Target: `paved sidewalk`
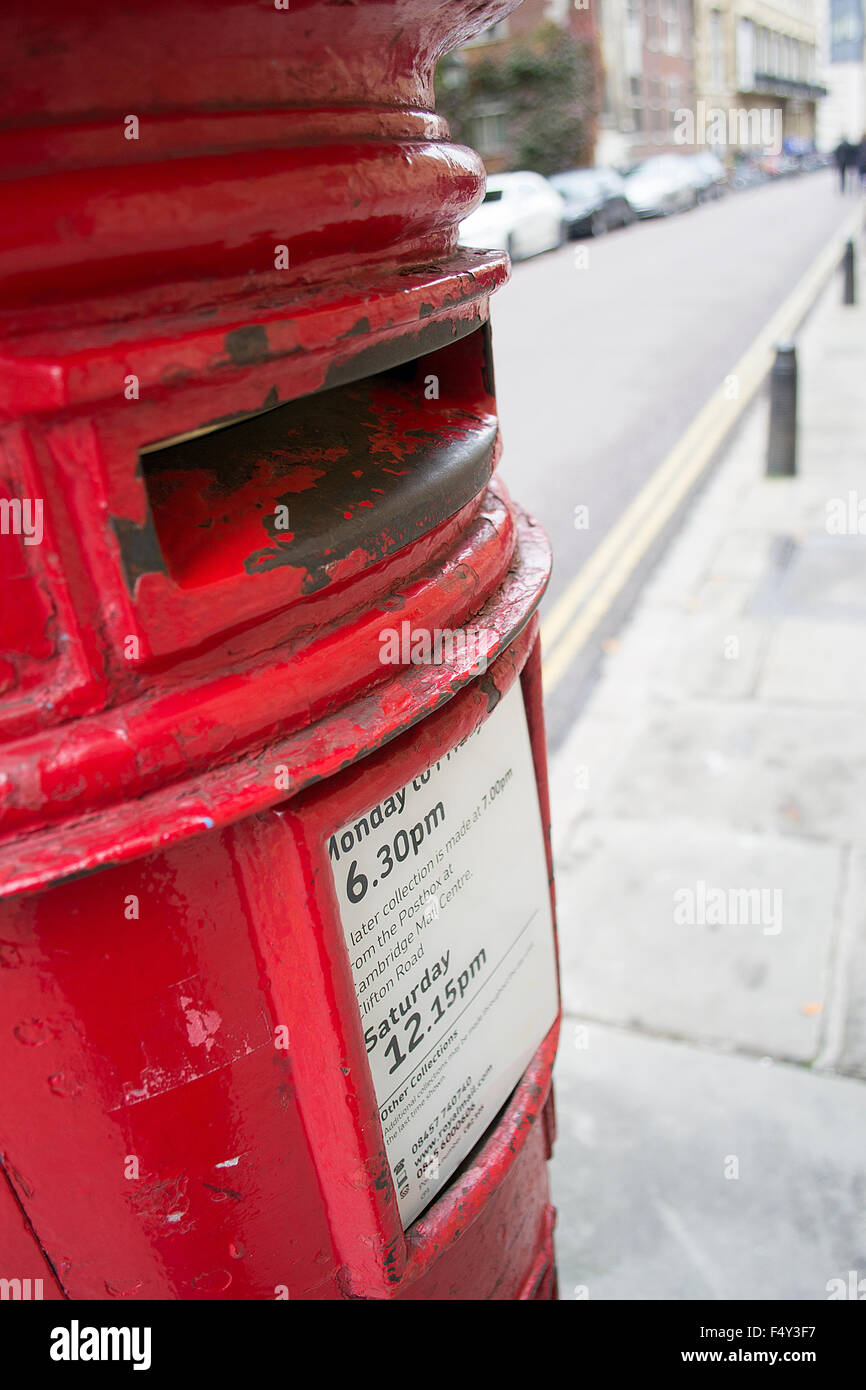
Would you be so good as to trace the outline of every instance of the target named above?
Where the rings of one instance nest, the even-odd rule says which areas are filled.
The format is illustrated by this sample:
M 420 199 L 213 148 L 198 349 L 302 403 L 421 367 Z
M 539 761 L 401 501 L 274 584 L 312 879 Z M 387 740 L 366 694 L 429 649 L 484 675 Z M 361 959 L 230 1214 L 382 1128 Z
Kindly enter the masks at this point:
M 561 1297 L 638 1299 L 826 1299 L 828 1282 L 856 1269 L 866 1298 L 866 307 L 843 308 L 836 277 L 798 338 L 800 373 L 800 471 L 797 479 L 765 479 L 766 400 L 753 407 L 605 662 L 602 678 L 551 769 L 565 1016 L 557 1078 L 559 1138 L 553 1166 Z M 861 498 L 863 535 L 855 533 Z

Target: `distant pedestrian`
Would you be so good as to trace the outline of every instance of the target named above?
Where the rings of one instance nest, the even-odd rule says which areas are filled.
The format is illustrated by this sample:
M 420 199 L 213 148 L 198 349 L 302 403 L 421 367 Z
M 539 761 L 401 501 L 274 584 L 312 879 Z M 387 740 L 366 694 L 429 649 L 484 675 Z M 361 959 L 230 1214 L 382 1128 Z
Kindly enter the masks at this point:
M 856 150 L 844 136 L 834 151 L 834 159 L 840 180 L 840 193 L 845 194 L 847 169 L 851 166 L 852 155 L 856 154 Z
M 866 133 L 864 133 L 858 146 L 855 152 L 856 164 L 856 168 L 859 175 L 860 186 L 862 190 L 866 184 Z

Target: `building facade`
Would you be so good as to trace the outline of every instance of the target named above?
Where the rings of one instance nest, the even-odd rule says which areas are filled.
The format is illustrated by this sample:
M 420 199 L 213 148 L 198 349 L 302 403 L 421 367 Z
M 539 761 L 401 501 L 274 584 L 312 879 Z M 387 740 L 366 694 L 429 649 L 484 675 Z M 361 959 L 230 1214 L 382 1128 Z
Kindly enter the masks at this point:
M 596 162 L 626 167 L 651 154 L 675 148 L 676 112 L 692 106 L 694 99 L 694 17 L 692 0 L 594 0 L 599 13 L 604 74 L 604 95 Z
M 580 43 L 584 51 L 581 78 L 587 114 L 591 113 L 593 128 L 601 90 L 600 46 L 596 20 L 598 0 L 524 0 L 503 20 L 483 31 L 467 44 L 449 56 L 440 67 L 440 81 L 447 87 L 459 88 L 465 82 L 468 69 L 487 60 L 500 64 L 518 44 L 530 42 L 545 30 L 554 27 Z M 474 97 L 470 116 L 464 130 L 457 132 L 483 156 L 488 172 L 495 173 L 513 166 L 514 145 L 513 112 L 508 96 L 499 92 Z M 449 104 L 439 100 L 440 108 Z
M 844 139 L 854 142 L 860 141 L 866 131 L 866 64 L 864 60 L 864 21 L 863 0 L 822 0 L 819 24 L 819 76 L 829 95 L 818 106 L 816 142 L 820 150 L 831 151 Z
M 866 89 L 863 82 L 863 0 L 525 0 L 502 22 L 485 31 L 457 54 L 451 80 L 460 81 L 461 68 L 487 57 L 498 60 L 514 42 L 552 24 L 593 45 L 598 56 L 598 131 L 593 162 L 626 169 L 651 154 L 709 146 L 730 159 L 742 154 L 765 154 L 805 148 L 816 142 L 825 149 L 845 134 L 856 141 L 866 120 Z M 481 97 L 473 107 L 468 137 L 492 173 L 510 166 L 509 104 L 506 96 Z M 832 72 L 839 90 L 835 106 L 826 104 L 819 123 L 819 107 L 828 90 L 828 72 Z
M 729 153 L 779 152 L 811 144 L 815 140 L 817 104 L 827 91 L 818 78 L 819 4 L 822 0 L 701 0 L 695 0 L 695 96 L 704 118 L 697 122 L 698 133 L 706 133 L 711 120 L 708 113 L 718 111 L 725 113 L 726 145 Z

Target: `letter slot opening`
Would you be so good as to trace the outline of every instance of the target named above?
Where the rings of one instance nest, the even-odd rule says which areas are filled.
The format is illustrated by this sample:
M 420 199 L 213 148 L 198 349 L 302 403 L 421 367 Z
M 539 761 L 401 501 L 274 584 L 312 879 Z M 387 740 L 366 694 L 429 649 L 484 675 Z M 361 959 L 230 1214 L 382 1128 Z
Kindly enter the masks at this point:
M 489 329 L 485 325 L 453 343 L 370 376 L 294 400 L 263 413 L 182 441 L 154 446 L 140 455 L 154 534 L 168 574 L 181 590 L 198 590 L 234 577 L 246 586 L 272 570 L 287 570 L 287 600 L 324 587 L 340 574 L 341 562 L 362 551 L 362 570 L 425 535 L 481 493 L 496 463 L 497 423 L 489 365 Z

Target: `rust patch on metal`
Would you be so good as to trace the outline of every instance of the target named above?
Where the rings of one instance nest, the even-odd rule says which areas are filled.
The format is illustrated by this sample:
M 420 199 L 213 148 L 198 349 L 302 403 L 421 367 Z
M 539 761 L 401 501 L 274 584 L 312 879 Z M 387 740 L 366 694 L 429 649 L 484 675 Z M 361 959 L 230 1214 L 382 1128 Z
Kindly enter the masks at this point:
M 248 365 L 260 362 L 268 356 L 270 351 L 267 333 L 264 325 L 254 324 L 234 330 L 226 334 L 225 342 L 226 350 L 231 361 L 236 365 Z
M 477 683 L 479 688 L 483 691 L 487 698 L 487 714 L 490 714 L 497 705 L 501 697 L 501 693 L 493 678 L 492 672 L 487 671 L 479 678 Z
M 338 341 L 357 336 L 362 337 L 370 334 L 371 330 L 370 322 L 368 316 L 364 316 L 359 319 L 347 330 L 338 336 Z
M 133 594 L 138 577 L 148 573 L 168 573 L 150 513 L 143 527 L 124 518 L 113 517 L 109 518 L 118 543 L 123 574 L 129 592 Z

